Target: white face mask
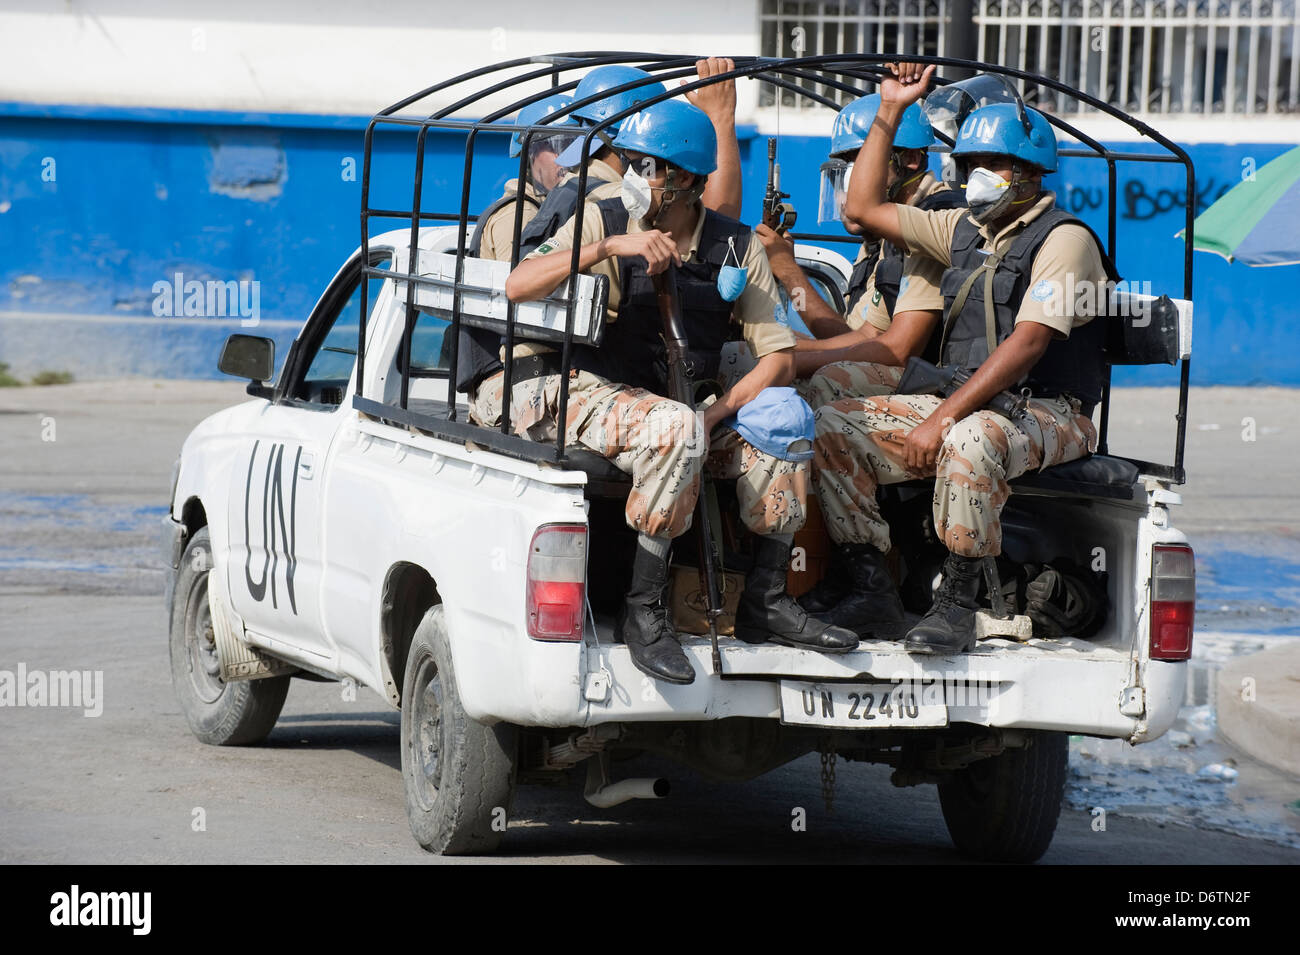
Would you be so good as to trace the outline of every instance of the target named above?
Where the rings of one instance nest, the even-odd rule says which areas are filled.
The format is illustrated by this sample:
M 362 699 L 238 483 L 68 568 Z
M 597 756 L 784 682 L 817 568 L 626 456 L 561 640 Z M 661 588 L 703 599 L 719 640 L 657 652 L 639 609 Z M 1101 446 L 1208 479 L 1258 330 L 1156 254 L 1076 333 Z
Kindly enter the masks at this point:
M 986 222 L 1002 213 L 1013 200 L 1014 193 L 1010 188 L 1010 183 L 1001 176 L 983 167 L 977 167 L 968 174 L 966 183 L 963 187 L 966 192 L 966 200 L 972 216 L 978 222 Z
M 640 220 L 648 213 L 651 205 L 651 187 L 648 181 L 630 166 L 625 173 L 622 182 L 621 199 L 632 220 Z

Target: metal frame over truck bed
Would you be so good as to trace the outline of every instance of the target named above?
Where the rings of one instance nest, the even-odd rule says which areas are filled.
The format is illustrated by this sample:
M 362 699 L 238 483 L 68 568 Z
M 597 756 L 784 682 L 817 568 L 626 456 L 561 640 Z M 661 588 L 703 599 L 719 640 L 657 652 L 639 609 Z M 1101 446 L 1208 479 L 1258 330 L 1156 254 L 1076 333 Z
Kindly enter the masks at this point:
M 470 442 L 522 460 L 577 467 L 576 454 L 565 446 L 568 375 L 562 376 L 555 443 L 534 442 L 511 434 L 509 401 L 504 403 L 500 429 L 489 429 L 458 419 L 455 390 L 458 334 L 463 322 L 499 330 L 504 338 L 504 370 L 507 393 L 513 380 L 513 346 L 519 337 L 518 305 L 509 302 L 503 324 L 466 314 L 467 295 L 501 292 L 467 282 L 464 271 L 469 227 L 476 217 L 469 207 L 476 141 L 481 132 L 523 134 L 518 181 L 527 181 L 528 144 L 534 136 L 555 132 L 554 122 L 602 98 L 657 82 L 683 79 L 687 82 L 582 130 L 584 156 L 594 136 L 645 106 L 729 79 L 750 78 L 768 82 L 838 110 L 838 102 L 799 83 L 803 81 L 861 96 L 889 72 L 886 64 L 900 57 L 875 54 L 834 54 L 788 58 L 736 57 L 734 70 L 702 80 L 694 78 L 696 57 L 609 51 L 565 53 L 514 59 L 465 73 L 409 96 L 374 115 L 365 132 L 360 220 L 362 261 L 368 263 L 371 219 L 408 220 L 411 250 L 418 249 L 421 224 L 456 223 L 458 230 L 454 278 L 420 275 L 418 254 L 408 255 L 406 271 L 365 266 L 360 305 L 355 410 L 460 443 Z M 993 64 L 945 57 L 913 56 L 908 60 L 956 70 L 989 73 L 1019 82 L 1024 89 L 1042 88 L 1066 94 L 1120 121 L 1163 150 L 1159 152 L 1121 152 L 1110 149 L 1059 117 L 1047 115 L 1048 121 L 1083 145 L 1059 149 L 1060 156 L 1099 158 L 1107 163 L 1108 182 L 1106 244 L 1112 260 L 1117 252 L 1116 219 L 1117 163 L 1181 163 L 1186 174 L 1185 231 L 1182 297 L 1190 302 L 1192 293 L 1195 174 L 1191 159 L 1182 148 L 1126 112 L 1051 78 Z M 406 319 L 399 366 L 401 381 L 397 405 L 363 397 L 366 331 L 371 277 L 406 283 Z M 417 288 L 451 289 L 446 411 L 431 412 L 410 407 L 411 343 L 417 315 Z M 415 132 L 414 174 L 410 209 L 377 208 L 370 204 L 374 140 L 379 128 Z M 1160 361 L 1181 367 L 1174 461 L 1171 465 L 1124 457 L 1141 473 L 1177 484 L 1185 482 L 1184 459 L 1190 352 L 1166 298 L 1163 317 L 1147 335 L 1156 337 Z M 463 176 L 458 209 L 448 211 L 441 195 L 430 212 L 424 194 L 424 170 L 429 131 L 454 131 L 465 135 Z M 652 78 L 623 84 L 572 104 L 523 129 L 506 117 L 557 92 L 571 92 L 588 69 L 607 64 L 631 64 L 652 73 Z M 559 338 L 563 368 L 570 368 L 578 299 L 577 282 L 569 281 L 566 295 L 556 293 L 548 300 L 565 308 L 564 332 Z M 1106 454 L 1110 396 L 1109 365 L 1152 361 L 1129 358 L 1121 334 L 1109 354 L 1099 425 L 1099 454 Z M 440 93 L 471 91 L 423 118 L 399 114 Z M 485 100 L 498 94 L 514 95 L 526 86 L 533 90 L 479 117 Z M 523 204 L 516 202 L 511 267 L 518 263 Z M 845 236 L 799 233 L 796 240 L 858 242 Z M 603 295 L 587 303 L 597 321 L 603 310 Z M 581 234 L 584 203 L 577 204 L 575 232 Z M 587 168 L 577 171 L 580 194 L 585 195 Z M 571 252 L 571 275 L 578 273 L 579 247 Z M 938 86 L 955 81 L 936 74 Z

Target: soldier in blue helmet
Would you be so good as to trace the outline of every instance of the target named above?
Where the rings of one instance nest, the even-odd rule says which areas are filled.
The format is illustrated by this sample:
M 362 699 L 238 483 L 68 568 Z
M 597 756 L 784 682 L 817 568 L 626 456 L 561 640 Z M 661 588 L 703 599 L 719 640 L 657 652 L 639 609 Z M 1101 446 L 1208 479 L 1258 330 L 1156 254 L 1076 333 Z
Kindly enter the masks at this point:
M 618 629 L 640 670 L 670 683 L 692 683 L 695 672 L 678 641 L 664 602 L 670 541 L 688 530 L 699 492 L 701 468 L 736 481 L 742 520 L 755 535 L 754 562 L 736 615 L 736 636 L 748 642 L 774 642 L 837 653 L 857 646 L 853 635 L 810 618 L 784 590 L 794 532 L 802 527 L 808 486 L 811 410 L 788 386 L 793 376 L 793 334 L 776 320 L 776 284 L 748 227 L 706 208 L 700 199 L 716 166 L 716 133 L 707 115 L 680 98 L 651 105 L 624 123 L 613 143 L 627 166 L 621 197 L 586 203 L 580 237 L 572 219 L 510 274 L 505 291 L 514 302 L 550 295 L 569 275 L 572 247 L 578 244 L 580 269 L 608 277 L 608 327 L 600 347 L 575 346 L 568 395 L 566 440 L 601 454 L 634 478 L 624 516 L 639 536 L 631 583 Z M 757 359 L 754 369 L 701 412 L 669 399 L 661 320 L 651 276 L 675 266 L 696 381 L 716 374 L 719 350 L 737 324 Z M 511 398 L 511 421 L 520 432 L 543 441 L 554 437 L 561 369 L 554 353 L 525 358 Z
M 864 236 L 845 297 L 850 309 L 842 318 L 817 294 L 795 260 L 792 241 L 761 225 L 756 231 L 767 250 L 773 271 L 795 300 L 805 302 L 803 315 L 816 340 L 802 339 L 797 346 L 797 377 L 811 379 L 803 393 L 814 406 L 846 396 L 884 394 L 894 389 L 907 358 L 939 345 L 934 333 L 943 302 L 938 286 L 942 269 L 926 257 L 910 264 L 908 280 L 912 309 L 896 316 L 894 307 L 904 280 L 904 251 L 844 218 L 843 203 L 855 160 L 878 109 L 880 94 L 866 95 L 845 106 L 836 117 L 831 136 L 830 157 L 823 165 L 819 222 L 841 222 L 849 233 Z M 960 191 L 949 188 L 929 172 L 927 148 L 937 141 L 921 108 L 915 104 L 905 112 L 892 143 L 886 192 L 892 201 L 924 209 L 957 208 L 965 203 Z
M 576 123 L 572 116 L 566 114 L 549 124 L 554 132 L 535 134 L 528 138 L 527 178 L 522 191 L 524 227 L 529 223 L 546 196 L 568 173 L 557 161 L 559 155 L 571 144 L 575 134 Z M 508 262 L 511 257 L 516 202 L 522 197 L 518 179 L 507 180 L 503 195 L 479 215 L 471 243 L 470 255 Z M 515 120 L 515 125 L 524 130 L 571 104 L 574 98 L 566 94 L 555 94 L 521 108 Z M 511 135 L 509 156 L 516 159 L 523 153 L 523 131 Z
M 968 381 L 944 395 L 903 394 L 836 401 L 817 410 L 814 475 L 820 501 L 839 560 L 850 568 L 854 590 L 823 616 L 858 632 L 901 636 L 903 617 L 898 595 L 884 561 L 891 539 L 875 498 L 878 485 L 935 475 L 933 530 L 948 550 L 939 591 L 927 615 L 906 634 L 904 648 L 913 653 L 961 653 L 973 648 L 982 558 L 1002 553 L 1000 514 L 1010 491 L 1007 481 L 1023 473 L 1083 457 L 1095 450 L 1097 436 L 1090 417 L 1104 385 L 1103 320 L 1093 319 L 1094 294 L 1081 294 L 1118 277 L 1092 229 L 1054 205 L 1054 194 L 1043 190 L 1041 178 L 1057 169 L 1057 143 L 1047 118 L 1017 100 L 983 105 L 961 118 L 953 156 L 964 178 L 969 208 L 927 212 L 889 201 L 885 190 L 890 141 L 906 109 L 923 95 L 935 67 L 899 63 L 881 86 L 882 103 L 858 158 L 846 202 L 847 218 L 918 256 L 928 256 L 943 266 L 944 319 L 941 364 L 971 373 Z M 1018 411 L 994 411 L 988 405 L 1007 392 L 1027 398 Z M 1080 291 L 1079 300 L 1065 300 L 1067 289 Z M 904 293 L 896 307 L 908 307 Z
M 552 120 L 553 132 L 528 136 L 528 176 L 521 191 L 517 178 L 506 181 L 503 195 L 480 214 L 467 249 L 469 255 L 509 262 L 512 256 L 516 203 L 523 202 L 522 227 L 526 228 L 550 192 L 567 172 L 555 161 L 573 139 L 576 124 L 572 117 L 565 115 Z M 487 330 L 465 327 L 459 332 L 457 388 L 469 396 L 472 410 L 480 383 L 502 368 L 499 354 L 500 336 Z M 572 103 L 572 96 L 555 94 L 521 108 L 514 123 L 522 130 L 511 135 L 509 156 L 518 159 L 524 148 L 524 131 Z M 493 421 L 478 421 L 483 425 L 491 427 L 500 423 Z
M 580 81 L 565 105 L 598 96 L 598 100 L 576 107 L 564 121 L 580 128 L 566 129 L 564 133 L 580 133 L 556 159 L 558 166 L 569 167 L 585 163 L 587 170 L 586 195 L 589 202 L 619 197 L 626 168 L 613 144 L 621 123 L 610 124 L 592 138 L 588 158 L 582 156 L 581 139 L 587 128 L 666 91 L 666 87 L 642 69 L 613 63 L 592 69 Z M 729 215 L 739 215 L 741 190 L 739 153 L 735 133 L 735 80 L 727 80 L 695 90 L 687 96 L 709 115 L 719 142 L 717 175 L 712 175 L 702 200 L 706 206 Z M 573 216 L 579 201 L 579 176 L 567 172 L 529 216 L 520 233 L 519 256 L 521 260 L 549 238 Z M 462 332 L 457 388 L 470 397 L 471 416 L 477 418 L 477 394 L 481 385 L 502 374 L 499 336 L 473 329 Z M 696 62 L 697 76 L 702 79 L 731 71 L 735 64 L 730 59 L 708 58 Z M 637 81 L 643 84 L 604 96 L 599 95 Z M 514 247 L 508 244 L 499 258 L 509 260 Z M 529 355 L 530 346 L 521 346 L 518 354 Z M 491 426 L 497 422 L 480 420 L 480 424 Z
M 725 214 L 738 215 L 740 204 L 740 175 L 739 152 L 735 134 L 735 85 L 732 79 L 701 88 L 690 95 L 691 102 L 703 109 L 711 120 L 721 146 L 719 174 L 704 197 L 705 205 Z M 595 200 L 618 197 L 625 169 L 613 144 L 622 123 L 618 121 L 597 132 L 588 145 L 588 155 L 584 158 L 580 136 L 556 160 L 563 167 L 587 166 L 587 198 Z M 573 214 L 578 202 L 578 177 L 575 173 L 565 178 L 521 236 L 521 259 L 546 240 Z M 660 82 L 646 82 L 640 86 L 608 95 L 572 111 L 580 126 L 590 127 L 666 91 L 666 87 Z M 580 101 L 630 83 L 651 80 L 650 74 L 637 68 L 623 65 L 605 65 L 591 70 L 574 89 L 573 100 Z M 697 62 L 697 75 L 702 79 L 734 70 L 734 62 L 728 59 L 708 58 Z

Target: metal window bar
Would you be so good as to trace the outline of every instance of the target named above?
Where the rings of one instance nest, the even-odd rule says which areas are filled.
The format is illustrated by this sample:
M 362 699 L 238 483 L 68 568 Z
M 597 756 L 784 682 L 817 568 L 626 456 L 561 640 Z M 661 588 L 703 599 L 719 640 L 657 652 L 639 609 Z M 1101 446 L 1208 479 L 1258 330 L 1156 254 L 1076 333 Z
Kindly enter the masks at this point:
M 363 255 L 368 256 L 370 217 L 408 218 L 412 226 L 407 272 L 366 268 L 365 277 L 394 278 L 408 282 L 402 397 L 397 407 L 363 397 L 367 292 L 362 290 L 355 406 L 359 411 L 456 440 L 472 440 L 527 460 L 564 462 L 563 436 L 568 375 L 563 376 L 558 440 L 554 448 L 454 420 L 454 373 L 448 383 L 448 417 L 413 412 L 407 405 L 410 370 L 410 316 L 418 274 L 419 227 L 422 221 L 458 221 L 456 291 L 469 290 L 463 279 L 466 229 L 472 217 L 467 208 L 474 150 L 468 148 L 459 213 L 429 213 L 422 209 L 423 155 L 430 130 L 459 130 L 474 138 L 479 131 L 539 133 L 565 113 L 617 91 L 692 73 L 695 57 L 673 57 L 627 53 L 587 53 L 525 58 L 474 71 L 413 95 L 375 116 L 366 130 L 361 214 Z M 1144 122 L 1082 90 L 1072 90 L 1064 81 L 1012 68 L 948 57 L 918 57 L 920 62 L 1000 74 L 1020 84 L 1076 97 L 1083 106 L 1118 118 L 1165 151 L 1157 153 L 1114 152 L 1084 134 L 1059 116 L 1047 116 L 1052 124 L 1081 143 L 1081 147 L 1060 149 L 1061 155 L 1101 158 L 1107 161 L 1109 190 L 1107 244 L 1113 253 L 1115 245 L 1115 166 L 1117 162 L 1172 162 L 1185 166 L 1187 189 L 1183 298 L 1191 298 L 1195 184 L 1193 167 L 1186 152 Z M 554 89 L 572 87 L 557 83 L 559 70 L 586 69 L 609 62 L 632 62 L 660 72 L 654 78 L 633 83 L 575 103 L 533 127 L 520 128 L 499 119 L 551 92 L 532 93 L 478 121 L 450 119 L 452 112 L 478 103 L 483 97 L 549 75 Z M 767 80 L 782 89 L 803 88 L 785 77 L 805 78 L 820 73 L 822 85 L 843 91 L 859 89 L 847 80 L 874 82 L 891 56 L 864 54 L 826 54 L 782 59 L 739 57 L 732 72 L 671 89 L 585 130 L 584 150 L 599 132 L 646 106 L 724 80 L 749 77 Z M 410 210 L 374 209 L 368 205 L 375 128 L 383 124 L 417 128 L 416 185 Z M 392 114 L 431 94 L 502 69 L 540 63 L 548 66 L 492 85 L 421 120 Z M 1180 362 L 1180 393 L 1174 466 L 1137 461 L 1143 472 L 1182 483 L 1189 359 Z M 571 359 L 576 283 L 570 283 L 561 361 L 566 369 Z M 452 318 L 445 334 L 457 335 L 461 325 L 457 296 L 453 298 Z M 580 234 L 584 203 L 578 203 L 574 230 Z M 1103 401 L 1101 426 L 1104 432 L 1108 416 L 1108 401 Z M 579 248 L 571 252 L 571 273 L 576 272 Z M 513 259 L 517 259 L 519 218 L 517 214 Z M 586 165 L 579 172 L 579 189 L 586 185 Z M 507 372 L 505 386 L 508 395 L 512 382 Z
M 1020 63 L 1020 68 L 1044 73 L 1054 72 L 1066 83 L 1142 113 L 1181 115 L 1218 113 L 1277 116 L 1296 111 L 1300 89 L 1300 21 L 1295 0 L 979 0 L 973 12 L 980 60 Z M 1092 109 L 1056 91 L 1057 112 L 1080 112 Z M 1038 32 L 1036 52 L 1027 37 L 1031 25 Z M 1104 38 L 1103 50 L 1092 49 L 1095 36 Z

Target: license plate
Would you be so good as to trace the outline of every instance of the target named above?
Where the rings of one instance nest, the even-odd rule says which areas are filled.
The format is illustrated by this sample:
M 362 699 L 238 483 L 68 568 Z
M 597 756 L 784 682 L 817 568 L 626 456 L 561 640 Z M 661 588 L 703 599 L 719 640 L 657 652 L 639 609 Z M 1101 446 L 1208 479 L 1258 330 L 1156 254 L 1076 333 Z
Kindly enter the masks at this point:
M 887 727 L 940 727 L 948 725 L 948 710 L 946 704 L 923 700 L 920 691 L 913 685 L 879 684 L 816 684 L 782 681 L 780 685 L 781 703 L 781 722 L 789 724 L 828 726 L 857 729 L 869 729 Z

